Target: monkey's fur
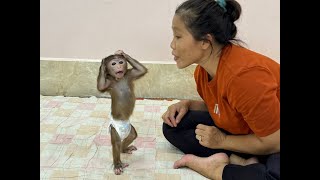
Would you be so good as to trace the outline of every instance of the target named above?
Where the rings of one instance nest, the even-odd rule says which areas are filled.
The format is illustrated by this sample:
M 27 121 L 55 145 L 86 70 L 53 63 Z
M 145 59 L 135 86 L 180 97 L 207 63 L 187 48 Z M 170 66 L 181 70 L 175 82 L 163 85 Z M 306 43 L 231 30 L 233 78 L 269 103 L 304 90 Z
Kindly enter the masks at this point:
M 114 54 L 102 59 L 97 80 L 97 89 L 101 92 L 109 92 L 111 96 L 111 114 L 114 120 L 123 120 L 128 121 L 134 109 L 135 103 L 136 98 L 135 98 L 133 81 L 143 76 L 147 73 L 147 68 L 143 66 L 143 65 L 120 50 Z M 120 153 L 127 153 L 131 154 L 131 152 L 138 149 L 134 145 L 129 146 L 137 136 L 137 133 L 134 127 L 130 123 L 131 127 L 131 130 L 128 136 L 122 141 L 118 133 L 115 128 L 111 124 L 110 129 L 112 147 L 114 170 L 115 174 L 119 175 L 123 172 L 123 168 L 127 167 L 129 165 L 126 163 L 122 163 L 120 157 Z M 129 62 L 132 67 L 131 69 L 127 69 L 127 62 Z

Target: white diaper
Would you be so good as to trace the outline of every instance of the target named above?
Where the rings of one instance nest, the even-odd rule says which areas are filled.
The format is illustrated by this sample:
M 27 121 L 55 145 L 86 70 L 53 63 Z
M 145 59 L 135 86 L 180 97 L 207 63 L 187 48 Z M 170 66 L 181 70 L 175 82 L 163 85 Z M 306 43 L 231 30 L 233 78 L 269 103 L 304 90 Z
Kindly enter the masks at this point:
M 109 133 L 111 133 L 111 129 L 110 125 L 112 124 L 115 129 L 119 135 L 121 139 L 121 141 L 125 139 L 129 134 L 131 130 L 131 125 L 129 120 L 114 120 L 111 114 L 111 112 L 109 115 L 110 119 L 108 127 L 109 131 Z

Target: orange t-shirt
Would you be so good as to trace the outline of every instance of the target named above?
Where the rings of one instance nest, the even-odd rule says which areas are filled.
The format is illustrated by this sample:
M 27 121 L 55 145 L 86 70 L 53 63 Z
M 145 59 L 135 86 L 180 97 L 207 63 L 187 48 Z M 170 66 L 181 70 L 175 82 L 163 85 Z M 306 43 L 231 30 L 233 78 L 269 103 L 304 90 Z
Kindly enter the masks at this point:
M 222 51 L 222 55 L 219 62 L 216 74 L 212 80 L 209 80 L 207 71 L 198 65 L 195 70 L 194 75 L 197 87 L 197 91 L 206 104 L 209 112 L 215 123 L 219 127 L 224 129 L 233 134 L 249 134 L 253 133 L 260 137 L 269 135 L 280 129 L 280 64 L 265 56 L 242 47 L 232 44 L 225 47 Z

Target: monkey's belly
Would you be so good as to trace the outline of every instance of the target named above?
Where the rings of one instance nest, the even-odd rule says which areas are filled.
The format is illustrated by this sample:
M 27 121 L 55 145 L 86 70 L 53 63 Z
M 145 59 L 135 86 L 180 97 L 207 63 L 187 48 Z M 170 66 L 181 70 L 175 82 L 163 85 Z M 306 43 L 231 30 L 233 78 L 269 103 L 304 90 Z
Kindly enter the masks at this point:
M 112 108 L 112 113 L 114 117 L 114 118 L 119 119 L 128 119 L 131 115 L 134 109 L 135 105 L 135 99 L 125 99 L 119 98 L 118 101 L 113 101 L 112 103 L 111 110 Z
M 113 89 L 113 94 L 111 95 L 112 99 L 112 107 L 111 105 L 113 117 L 119 119 L 128 119 L 131 115 L 133 111 L 135 104 L 135 96 L 133 92 L 129 87 L 119 86 L 122 88 L 116 87 L 118 88 Z
M 120 103 L 122 104 L 118 104 L 116 108 L 113 108 L 119 112 L 123 111 L 126 112 L 132 112 L 134 108 L 134 104 L 126 104 Z

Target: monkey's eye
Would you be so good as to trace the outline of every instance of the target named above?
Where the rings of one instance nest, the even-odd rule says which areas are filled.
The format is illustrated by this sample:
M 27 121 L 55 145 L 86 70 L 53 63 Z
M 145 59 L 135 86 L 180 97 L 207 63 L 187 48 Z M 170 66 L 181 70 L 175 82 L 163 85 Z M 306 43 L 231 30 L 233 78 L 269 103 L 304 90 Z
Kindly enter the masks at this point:
M 119 64 L 123 64 L 125 62 L 121 61 L 120 60 Z
M 116 65 L 115 61 L 114 63 L 113 61 L 112 66 Z

